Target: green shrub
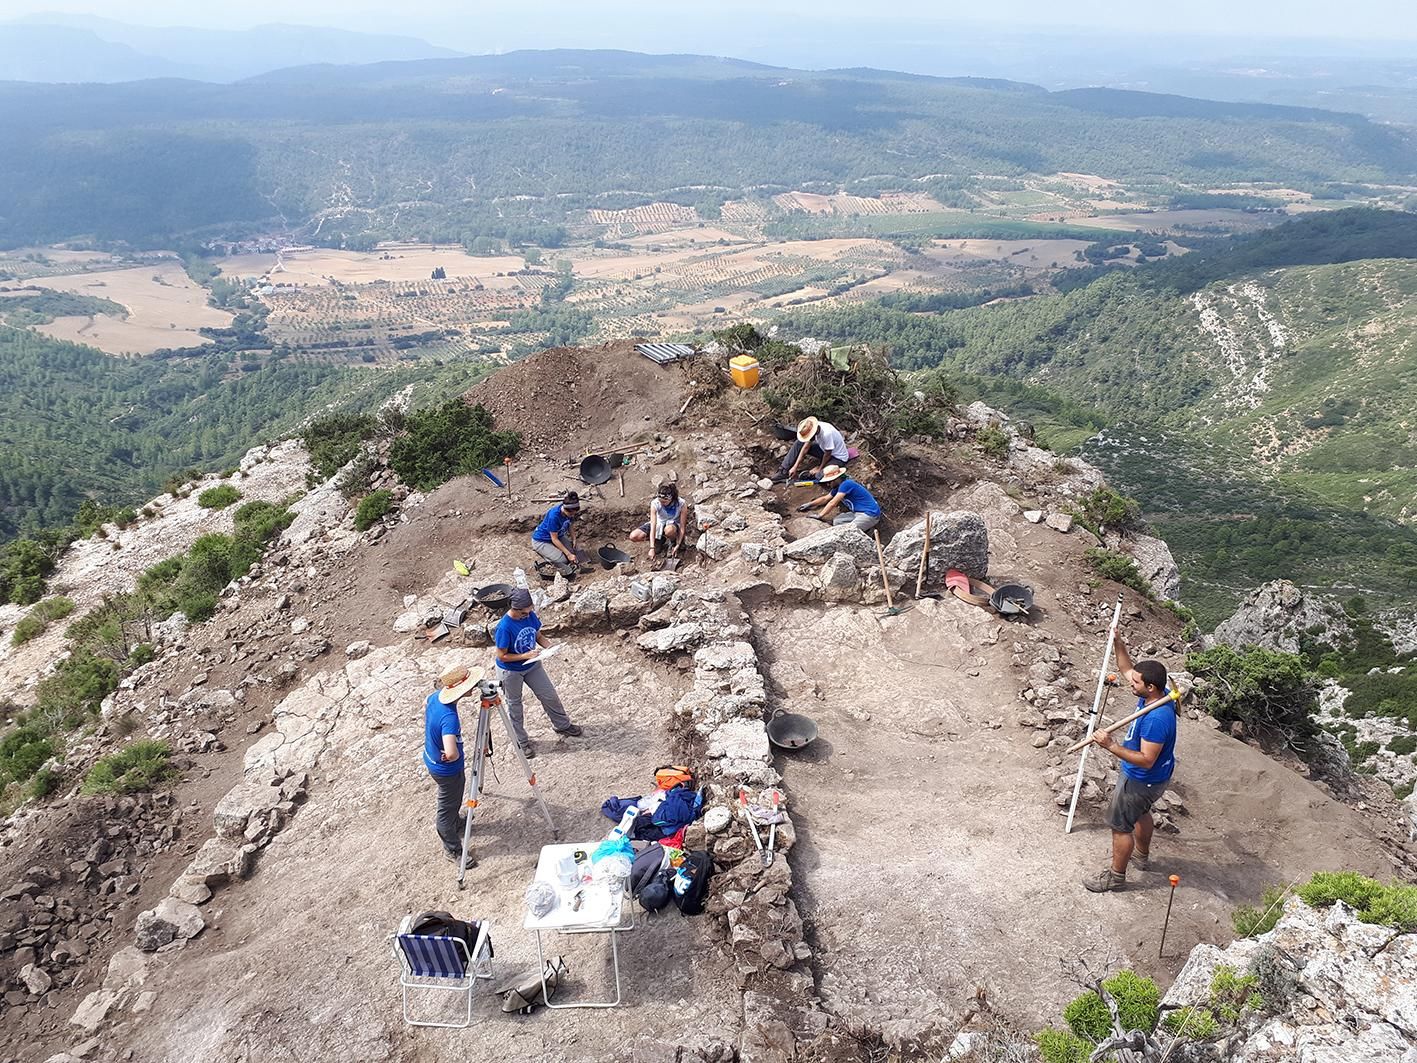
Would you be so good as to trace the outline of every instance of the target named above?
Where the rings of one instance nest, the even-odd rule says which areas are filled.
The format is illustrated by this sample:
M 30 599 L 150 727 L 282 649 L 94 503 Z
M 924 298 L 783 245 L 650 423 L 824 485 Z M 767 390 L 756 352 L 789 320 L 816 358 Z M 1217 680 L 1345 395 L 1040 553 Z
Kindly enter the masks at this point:
M 390 491 L 381 489 L 371 493 L 361 500 L 356 510 L 354 521 L 356 529 L 362 532 L 367 530 L 390 511 L 392 507 L 392 496 Z
M 1233 966 L 1222 964 L 1215 968 L 1210 987 L 1210 1003 L 1216 1014 L 1227 1023 L 1235 1023 L 1245 1011 L 1262 1011 L 1264 1001 L 1257 989 L 1259 978 L 1253 974 L 1240 975 Z
M 74 601 L 66 597 L 60 596 L 41 601 L 23 618 L 17 623 L 12 633 L 12 643 L 17 646 L 21 645 L 42 633 L 53 620 L 61 619 L 71 614 L 75 607 Z
M 62 772 L 47 768 L 41 768 L 32 776 L 28 788 L 28 796 L 38 800 L 50 795 L 59 789 L 63 781 Z
M 1101 547 L 1091 547 L 1086 550 L 1085 557 L 1097 574 L 1102 577 L 1132 589 L 1147 599 L 1154 599 L 1154 594 L 1150 585 L 1141 574 L 1132 558 L 1127 555 Z
M 169 763 L 170 747 L 165 741 L 141 740 L 132 743 L 123 749 L 96 762 L 86 776 L 81 789 L 85 795 L 122 794 L 150 788 L 170 778 L 175 772 Z
M 215 509 L 225 508 L 240 499 L 241 495 L 240 490 L 229 484 L 221 484 L 202 491 L 198 496 L 198 503 L 202 508 Z
M 997 426 L 989 425 L 977 433 L 975 441 L 983 452 L 988 456 L 997 460 L 1001 460 L 1007 455 L 1010 445 L 1009 436 Z
M 1045 1029 L 1037 1034 L 1035 1039 L 1038 1045 L 1044 1063 L 1088 1063 L 1094 1045 L 1069 1031 L 1053 1029 Z
M 37 724 L 27 723 L 16 728 L 0 740 L 0 788 L 11 782 L 24 782 L 30 779 L 56 751 L 55 743 Z
M 1085 527 L 1101 540 L 1105 531 L 1122 532 L 1139 530 L 1143 526 L 1140 502 L 1103 484 L 1080 498 L 1071 511 L 1072 515 Z
M 1232 921 L 1236 934 L 1241 937 L 1255 937 L 1266 933 L 1274 927 L 1283 913 L 1283 902 L 1288 893 L 1286 887 L 1272 886 L 1264 890 L 1259 906 L 1241 906 L 1232 913 Z
M 1193 1040 L 1204 1040 L 1215 1035 L 1219 1028 L 1214 1014 L 1207 1008 L 1193 1007 L 1187 1006 L 1166 1015 L 1162 1023 L 1163 1028 L 1173 1035 Z
M 1153 981 L 1127 969 L 1103 981 L 1103 986 L 1117 1003 L 1120 1019 L 1126 1030 L 1139 1029 L 1149 1033 L 1156 1027 L 1161 992 Z M 1063 1017 L 1074 1033 L 1095 1043 L 1111 1035 L 1113 1028 L 1109 1010 L 1100 996 L 1090 990 L 1077 997 L 1065 1007 Z
M 54 560 L 49 551 L 36 539 L 22 538 L 0 545 L 0 603 L 6 602 L 27 605 L 37 602 L 43 595 L 44 581 L 54 568 Z
M 1356 872 L 1318 872 L 1307 882 L 1293 891 L 1310 907 L 1322 908 L 1341 901 L 1356 911 L 1361 921 L 1395 928 L 1405 932 L 1417 931 L 1417 886 L 1400 883 L 1384 884 Z M 1236 912 L 1237 932 L 1240 928 L 1239 916 Z M 1266 891 L 1265 898 L 1270 898 L 1273 891 Z M 1271 920 L 1266 928 L 1274 924 Z
M 1222 644 L 1208 650 L 1187 655 L 1187 667 L 1197 679 L 1195 690 L 1207 712 L 1223 722 L 1239 721 L 1252 730 L 1276 730 L 1298 749 L 1305 751 L 1318 729 L 1312 715 L 1317 705 L 1317 683 L 1302 658 L 1296 655 L 1254 647 L 1238 650 Z
M 46 718 L 55 721 L 56 726 L 75 727 L 96 714 L 104 698 L 116 688 L 122 675 L 117 661 L 97 656 L 87 649 L 79 649 L 61 663 L 54 672 L 41 681 L 36 688 L 36 710 Z
M 392 443 L 389 464 L 405 483 L 422 490 L 430 490 L 456 476 L 474 473 L 484 467 L 501 463 L 503 457 L 514 455 L 520 444 L 520 436 L 514 431 L 494 431 L 492 415 L 482 405 L 470 406 L 459 398 L 432 409 L 415 412 L 407 417 L 405 434 Z
M 343 413 L 312 420 L 301 435 L 313 465 L 323 479 L 328 479 L 355 457 L 364 441 L 374 435 L 378 426 L 376 420 L 369 415 Z
M 150 643 L 144 642 L 134 647 L 130 653 L 126 663 L 129 670 L 134 669 L 152 661 L 156 658 L 156 651 Z
M 1417 751 L 1417 735 L 1406 735 L 1392 738 L 1387 744 L 1387 750 L 1397 754 L 1410 754 Z

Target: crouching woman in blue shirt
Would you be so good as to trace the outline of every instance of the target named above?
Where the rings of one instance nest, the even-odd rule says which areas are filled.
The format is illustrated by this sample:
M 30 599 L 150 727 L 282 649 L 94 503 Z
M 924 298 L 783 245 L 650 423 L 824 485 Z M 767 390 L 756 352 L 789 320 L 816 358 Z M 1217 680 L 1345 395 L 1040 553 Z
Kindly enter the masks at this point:
M 845 477 L 845 469 L 836 465 L 829 465 L 822 473 L 819 483 L 828 492 L 819 498 L 799 508 L 804 513 L 821 506 L 818 516 L 823 521 L 830 520 L 834 526 L 851 526 L 868 533 L 879 523 L 882 513 L 879 504 L 865 487 L 853 480 Z

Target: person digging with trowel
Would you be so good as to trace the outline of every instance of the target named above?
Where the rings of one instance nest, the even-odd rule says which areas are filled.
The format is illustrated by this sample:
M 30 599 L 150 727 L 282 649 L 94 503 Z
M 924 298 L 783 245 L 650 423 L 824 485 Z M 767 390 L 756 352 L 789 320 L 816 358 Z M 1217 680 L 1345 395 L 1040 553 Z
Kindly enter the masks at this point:
M 532 534 L 532 547 L 541 558 L 551 563 L 562 576 L 569 578 L 578 573 L 581 559 L 575 547 L 573 523 L 580 513 L 580 500 L 577 491 L 568 491 L 562 501 L 552 507 Z
M 688 526 L 689 516 L 689 504 L 681 499 L 675 484 L 666 482 L 658 487 L 656 499 L 651 503 L 649 520 L 632 531 L 629 537 L 632 542 L 651 542 L 650 558 L 653 567 L 658 568 L 667 559 L 676 563 L 685 542 L 685 530 Z
M 523 689 L 528 686 L 543 707 L 557 734 L 575 737 L 583 734 L 583 729 L 571 721 L 540 658 L 552 646 L 541 632 L 541 622 L 534 612 L 530 591 L 518 587 L 510 594 L 508 611 L 499 622 L 494 636 L 498 674 L 510 719 L 522 752 L 528 759 L 535 755 L 524 725 Z
M 803 466 L 807 465 L 810 471 L 804 475 L 819 476 L 830 463 L 844 468 L 850 460 L 850 451 L 841 432 L 832 425 L 810 415 L 800 422 L 797 429 L 797 439 L 785 456 L 778 472 L 772 479 L 776 482 L 793 481 Z M 815 462 L 815 469 L 810 468 Z
M 836 526 L 849 525 L 867 533 L 876 526 L 882 515 L 880 505 L 864 486 L 845 476 L 845 470 L 838 465 L 829 465 L 822 471 L 819 482 L 826 493 L 817 499 L 798 507 L 799 512 L 809 513 L 820 506 L 820 512 L 813 515 Z
M 1087 891 L 1104 892 L 1124 888 L 1129 862 L 1141 871 L 1151 871 L 1150 852 L 1154 827 L 1150 808 L 1164 793 L 1174 771 L 1177 728 L 1175 698 L 1131 722 L 1122 741 L 1118 742 L 1108 728 L 1094 731 L 1091 742 L 1119 759 L 1120 774 L 1109 801 L 1105 820 L 1111 830 L 1111 863 L 1103 870 L 1082 880 Z M 1119 632 L 1113 635 L 1118 670 L 1138 698 L 1137 709 L 1168 696 L 1168 673 L 1164 665 L 1152 659 L 1133 664 Z

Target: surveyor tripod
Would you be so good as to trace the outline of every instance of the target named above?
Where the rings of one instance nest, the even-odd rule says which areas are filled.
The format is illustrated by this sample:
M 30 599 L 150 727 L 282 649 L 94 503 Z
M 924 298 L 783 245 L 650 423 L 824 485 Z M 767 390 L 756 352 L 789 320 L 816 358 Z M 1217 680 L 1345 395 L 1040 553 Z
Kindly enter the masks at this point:
M 457 883 L 459 890 L 463 889 L 466 868 L 476 865 L 471 846 L 473 816 L 481 797 L 489 766 L 488 759 L 492 754 L 491 721 L 494 710 L 500 716 L 508 741 L 508 746 L 519 761 L 554 840 L 559 840 L 550 812 L 537 787 L 536 777 L 519 743 L 501 694 L 501 683 L 483 678 L 477 685 L 480 702 L 475 740 L 470 765 L 467 771 L 463 805 L 465 817 Z

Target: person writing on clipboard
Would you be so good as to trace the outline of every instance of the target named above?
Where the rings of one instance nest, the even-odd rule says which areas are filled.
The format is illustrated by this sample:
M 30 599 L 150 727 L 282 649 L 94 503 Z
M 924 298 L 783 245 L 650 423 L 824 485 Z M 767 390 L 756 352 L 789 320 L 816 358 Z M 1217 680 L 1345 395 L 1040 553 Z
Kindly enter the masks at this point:
M 509 715 L 521 750 L 529 758 L 535 755 L 524 724 L 523 689 L 528 687 L 543 707 L 557 734 L 574 737 L 583 734 L 583 729 L 571 721 L 542 662 L 555 649 L 541 632 L 541 622 L 534 611 L 530 591 L 518 587 L 511 593 L 508 611 L 499 622 L 495 634 L 497 669 Z

